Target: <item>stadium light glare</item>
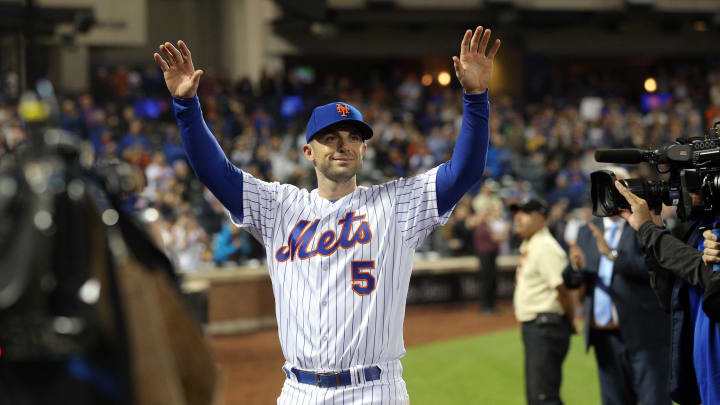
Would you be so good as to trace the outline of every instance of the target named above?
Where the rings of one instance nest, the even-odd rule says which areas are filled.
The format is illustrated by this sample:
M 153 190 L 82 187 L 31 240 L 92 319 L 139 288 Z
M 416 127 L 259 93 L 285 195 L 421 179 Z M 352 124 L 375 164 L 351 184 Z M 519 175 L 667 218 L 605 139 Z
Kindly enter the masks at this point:
M 421 82 L 423 86 L 429 86 L 431 85 L 433 81 L 433 77 L 431 74 L 427 73 L 423 75 L 421 79 Z
M 143 214 L 143 217 L 146 222 L 153 222 L 159 219 L 159 212 L 157 209 L 150 207 L 145 210 Z
M 446 86 L 450 83 L 451 79 L 450 75 L 447 71 L 443 71 L 438 74 L 437 78 L 438 82 L 441 86 Z
M 655 79 L 651 77 L 650 77 L 646 79 L 644 83 L 644 87 L 646 91 L 651 93 L 656 91 L 657 89 L 657 83 Z

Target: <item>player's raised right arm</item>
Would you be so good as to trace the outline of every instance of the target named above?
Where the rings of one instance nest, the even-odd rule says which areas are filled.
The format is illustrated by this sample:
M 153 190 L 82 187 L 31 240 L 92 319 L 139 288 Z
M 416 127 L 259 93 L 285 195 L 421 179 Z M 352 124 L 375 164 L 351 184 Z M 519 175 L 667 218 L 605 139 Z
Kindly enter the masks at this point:
M 500 46 L 500 40 L 496 39 L 491 48 L 487 49 L 490 40 L 491 30 L 478 26 L 473 34 L 471 30 L 467 30 L 461 42 L 460 57 L 453 57 L 456 75 L 463 88 L 463 114 L 462 125 L 450 160 L 439 167 L 437 177 L 437 198 L 438 212 L 442 215 L 453 207 L 472 186 L 482 179 L 489 145 L 489 113 L 488 91 L 491 79 L 494 58 Z
M 179 126 L 185 152 L 192 167 L 198 178 L 207 186 L 226 208 L 238 218 L 242 218 L 242 173 L 226 157 L 217 141 L 208 128 L 204 120 L 198 99 L 196 95 L 202 70 L 195 70 L 190 52 L 188 48 L 183 41 L 178 41 L 178 49 L 168 42 L 159 47 L 162 57 L 158 53 L 154 53 L 154 59 L 163 71 L 165 82 L 173 98 L 174 113 Z

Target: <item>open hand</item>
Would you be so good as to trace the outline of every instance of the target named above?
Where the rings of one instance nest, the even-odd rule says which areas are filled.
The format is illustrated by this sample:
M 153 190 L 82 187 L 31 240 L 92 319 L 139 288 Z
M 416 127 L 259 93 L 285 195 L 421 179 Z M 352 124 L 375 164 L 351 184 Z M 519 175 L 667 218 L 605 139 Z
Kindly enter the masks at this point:
M 158 53 L 154 53 L 153 57 L 162 70 L 164 75 L 165 83 L 173 97 L 182 98 L 191 98 L 195 96 L 199 85 L 199 80 L 203 73 L 203 70 L 195 70 L 192 60 L 190 51 L 183 41 L 177 41 L 179 52 L 171 43 L 167 42 L 159 46 L 163 58 Z
M 472 30 L 467 29 L 461 43 L 460 57 L 453 56 L 454 67 L 456 75 L 466 93 L 469 94 L 479 94 L 485 92 L 489 86 L 491 80 L 493 60 L 500 46 L 500 40 L 496 39 L 486 56 L 486 49 L 490 39 L 491 33 L 491 29 L 486 29 L 483 33 L 483 26 L 478 26 L 473 34 Z

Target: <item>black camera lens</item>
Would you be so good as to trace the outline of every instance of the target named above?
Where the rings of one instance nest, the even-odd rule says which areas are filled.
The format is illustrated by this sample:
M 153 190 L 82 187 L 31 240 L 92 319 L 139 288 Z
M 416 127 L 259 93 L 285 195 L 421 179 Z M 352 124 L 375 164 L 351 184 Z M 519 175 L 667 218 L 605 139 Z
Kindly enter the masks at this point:
M 617 189 L 615 185 L 616 178 L 613 172 L 608 170 L 602 170 L 591 173 L 591 197 L 593 205 L 593 215 L 602 217 L 618 215 L 622 209 L 629 209 L 630 205 Z M 620 181 L 630 192 L 647 201 L 649 209 L 659 211 L 664 200 L 670 206 L 670 188 L 666 182 L 660 181 L 647 181 L 640 179 L 625 179 Z
M 629 205 L 623 196 L 620 194 L 615 185 L 616 177 L 612 171 L 606 170 L 602 170 L 591 173 L 591 198 L 593 205 L 593 215 L 600 217 L 604 217 L 617 215 L 622 208 L 629 208 Z

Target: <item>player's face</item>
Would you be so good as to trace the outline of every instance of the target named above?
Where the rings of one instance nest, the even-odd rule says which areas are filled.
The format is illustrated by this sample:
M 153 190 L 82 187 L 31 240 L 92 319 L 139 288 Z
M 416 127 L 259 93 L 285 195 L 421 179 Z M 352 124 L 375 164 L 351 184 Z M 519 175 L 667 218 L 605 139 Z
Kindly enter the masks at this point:
M 362 160 L 367 148 L 360 133 L 354 127 L 344 126 L 315 136 L 310 143 L 303 148 L 306 158 L 313 163 L 320 173 L 332 181 L 339 183 L 349 181 L 362 167 Z

